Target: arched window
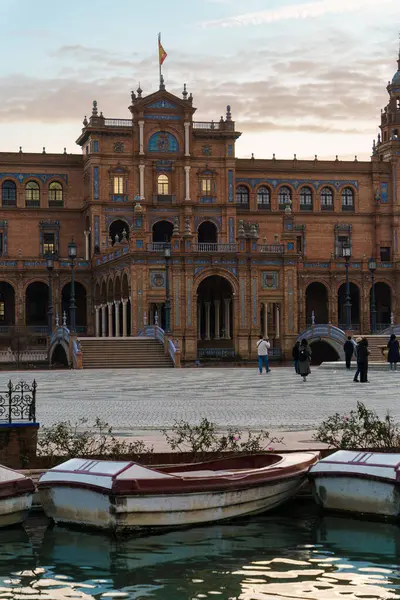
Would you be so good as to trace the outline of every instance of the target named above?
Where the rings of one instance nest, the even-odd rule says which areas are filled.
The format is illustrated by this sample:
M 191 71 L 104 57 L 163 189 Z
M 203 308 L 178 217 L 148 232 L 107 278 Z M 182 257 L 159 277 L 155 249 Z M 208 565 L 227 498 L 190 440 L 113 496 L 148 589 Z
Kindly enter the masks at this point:
M 333 201 L 334 197 L 332 189 L 328 187 L 324 187 L 321 191 L 320 198 L 321 196 L 321 210 L 333 210 Z
M 311 211 L 313 207 L 313 198 L 312 189 L 306 186 L 301 188 L 300 195 L 300 210 L 309 210 Z
M 50 208 L 52 206 L 63 206 L 63 189 L 62 185 L 58 182 L 52 182 L 49 186 L 49 195 L 48 199 Z
M 265 186 L 262 186 L 258 188 L 257 193 L 257 203 L 258 209 L 264 209 L 268 210 L 271 208 L 270 199 L 270 193 L 269 188 Z
M 158 176 L 157 183 L 158 195 L 168 195 L 169 193 L 169 181 L 167 175 L 163 174 L 162 174 Z
M 9 180 L 5 180 L 2 185 L 2 206 L 16 206 L 17 196 L 17 191 L 15 182 Z
M 34 181 L 30 181 L 25 185 L 26 207 L 40 207 L 40 191 L 39 184 Z
M 352 189 L 348 187 L 345 187 L 342 191 L 341 198 L 342 196 L 342 210 L 345 211 L 353 211 L 354 209 L 354 193 Z
M 281 186 L 279 189 L 278 197 L 279 203 L 279 208 L 281 209 L 285 209 L 286 207 L 291 205 L 291 189 L 286 186 Z
M 247 187 L 242 185 L 241 185 L 237 187 L 236 192 L 236 202 L 237 204 L 242 206 L 248 208 L 249 204 L 249 191 Z

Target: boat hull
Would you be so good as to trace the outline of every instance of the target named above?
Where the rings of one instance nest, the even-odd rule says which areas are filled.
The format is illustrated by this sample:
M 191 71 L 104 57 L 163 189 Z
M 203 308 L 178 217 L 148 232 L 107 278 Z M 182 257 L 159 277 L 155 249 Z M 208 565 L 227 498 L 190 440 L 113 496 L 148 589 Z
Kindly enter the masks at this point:
M 32 493 L 29 493 L 16 496 L 10 496 L 6 498 L 0 498 L 0 528 L 9 527 L 20 524 L 26 519 L 32 504 Z
M 394 518 L 400 516 L 400 491 L 398 483 L 372 478 L 343 475 L 337 475 L 333 477 L 324 475 L 314 476 L 312 481 L 313 493 L 316 500 L 324 509 L 371 515 Z
M 117 496 L 93 489 L 64 485 L 40 488 L 40 496 L 45 513 L 57 523 L 61 523 L 93 527 L 117 531 L 126 531 L 144 528 L 172 528 L 197 524 L 210 523 L 266 512 L 280 505 L 295 495 L 305 480 L 305 474 L 283 480 L 247 488 L 217 492 L 146 495 Z

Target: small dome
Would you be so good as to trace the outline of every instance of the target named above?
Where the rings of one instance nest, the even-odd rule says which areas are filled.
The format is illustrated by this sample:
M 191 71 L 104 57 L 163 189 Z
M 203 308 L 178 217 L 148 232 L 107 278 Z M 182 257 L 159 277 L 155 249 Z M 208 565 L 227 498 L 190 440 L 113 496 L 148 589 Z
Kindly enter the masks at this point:
M 400 68 L 395 74 L 393 77 L 392 82 L 393 85 L 400 85 Z

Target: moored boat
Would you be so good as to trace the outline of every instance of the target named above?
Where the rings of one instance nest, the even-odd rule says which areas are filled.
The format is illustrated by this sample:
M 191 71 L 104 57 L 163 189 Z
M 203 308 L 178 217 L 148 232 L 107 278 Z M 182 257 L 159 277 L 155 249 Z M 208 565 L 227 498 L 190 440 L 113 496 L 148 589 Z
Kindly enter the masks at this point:
M 16 525 L 22 523 L 27 516 L 32 504 L 32 499 L 35 488 L 33 481 L 29 478 L 18 472 L 0 465 L 0 527 L 4 527 Z
M 46 515 L 56 522 L 90 526 L 117 531 L 132 530 L 140 528 L 169 528 L 204 523 L 210 523 L 263 512 L 276 507 L 295 495 L 304 481 L 310 466 L 318 460 L 319 452 L 300 452 L 287 454 L 263 454 L 228 458 L 200 463 L 154 468 L 146 467 L 133 462 L 71 459 L 41 475 L 38 485 L 41 501 Z
M 312 483 L 314 496 L 317 502 L 325 509 L 388 517 L 400 517 L 400 454 L 341 450 L 321 460 L 311 467 L 308 476 Z

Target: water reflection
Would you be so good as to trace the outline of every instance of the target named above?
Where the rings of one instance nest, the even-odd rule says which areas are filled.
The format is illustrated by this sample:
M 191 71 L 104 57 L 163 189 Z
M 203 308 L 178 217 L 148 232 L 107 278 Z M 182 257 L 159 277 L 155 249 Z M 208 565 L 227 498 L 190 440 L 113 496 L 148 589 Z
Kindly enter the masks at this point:
M 334 517 L 319 517 L 300 506 L 292 505 L 287 515 L 281 511 L 254 519 L 122 540 L 115 540 L 104 535 L 74 531 L 57 527 L 45 531 L 40 543 L 31 544 L 29 536 L 22 530 L 1 533 L 0 568 L 0 599 L 49 598 L 56 600 L 67 598 L 97 599 L 116 598 L 170 600 L 186 600 L 218 597 L 224 600 L 268 600 L 273 598 L 325 600 L 343 597 L 349 599 L 365 597 L 379 599 L 400 598 L 400 573 L 398 569 L 400 549 L 400 531 L 396 526 Z

